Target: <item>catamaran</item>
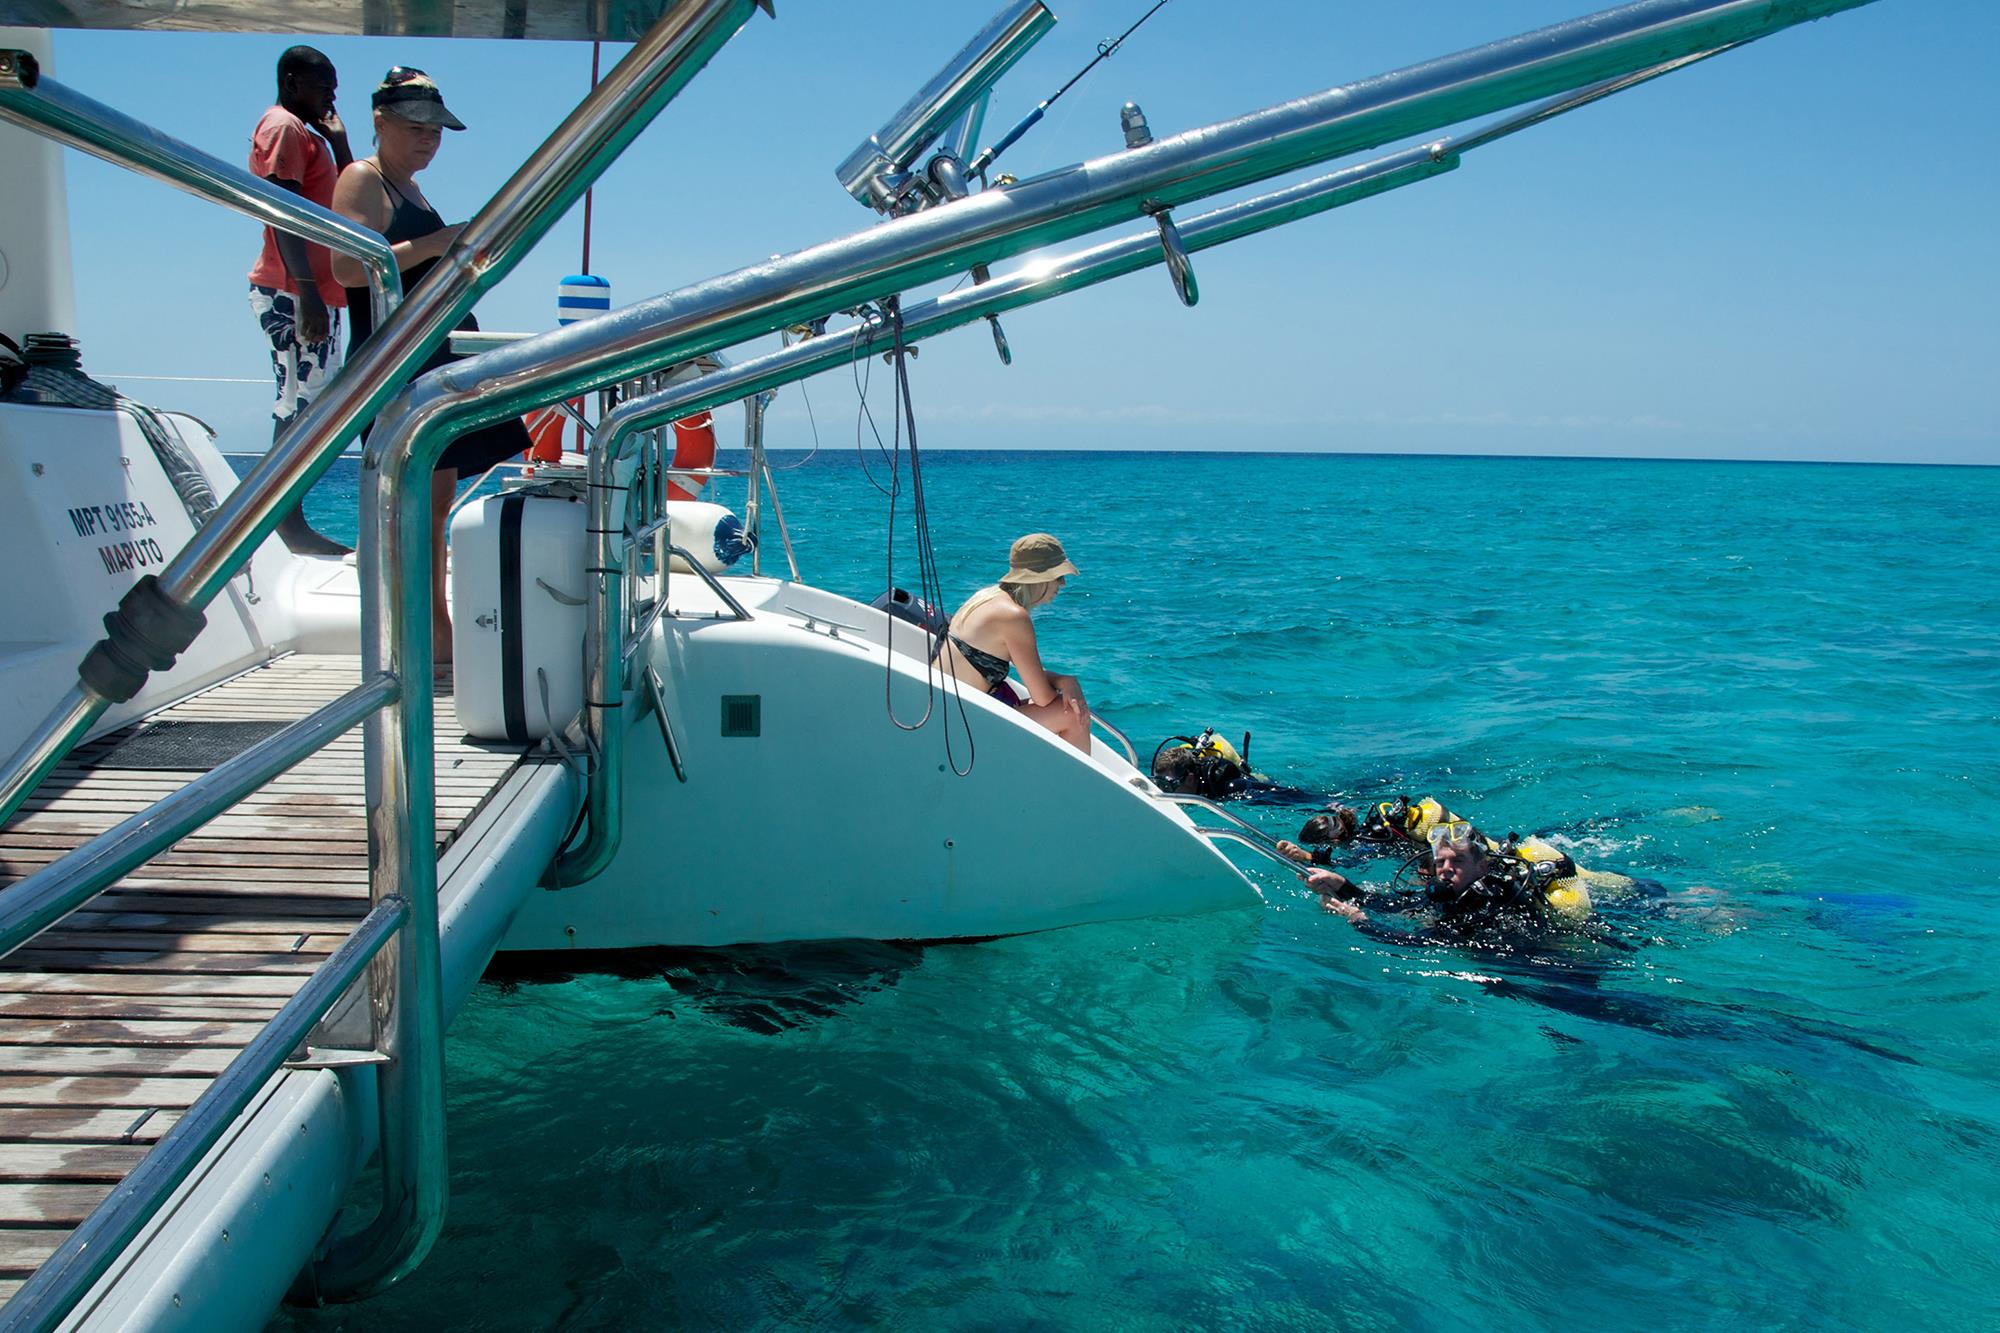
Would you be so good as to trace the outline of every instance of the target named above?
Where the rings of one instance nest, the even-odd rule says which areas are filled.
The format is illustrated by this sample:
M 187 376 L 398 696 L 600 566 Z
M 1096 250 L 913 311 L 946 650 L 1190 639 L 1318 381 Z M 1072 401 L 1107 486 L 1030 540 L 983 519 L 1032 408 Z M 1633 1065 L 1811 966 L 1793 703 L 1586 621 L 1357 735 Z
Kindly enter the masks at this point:
M 0 689 L 0 883 L 0 1328 L 258 1328 L 282 1299 L 362 1299 L 413 1270 L 438 1236 L 447 1193 L 442 1054 L 445 1027 L 495 954 L 850 937 L 925 940 L 991 936 L 1256 902 L 1256 886 L 1226 855 L 1278 857 L 1266 837 L 1209 802 L 1156 789 L 1116 726 L 1099 718 L 1087 753 L 980 695 L 953 700 L 979 751 L 968 772 L 940 762 L 936 740 L 886 720 L 881 702 L 937 700 L 933 630 L 798 579 L 761 431 L 768 395 L 816 373 L 983 321 L 1006 360 L 1005 312 L 1156 265 L 1191 306 L 1199 251 L 1453 171 L 1474 150 L 1650 79 L 1863 0 L 1646 0 L 1164 138 L 1128 103 L 1120 152 L 1018 180 L 989 169 L 1024 127 L 985 143 L 991 88 L 1055 22 L 1042 0 L 1012 0 L 837 170 L 876 225 L 548 332 L 465 341 L 469 359 L 412 377 L 464 316 L 761 7 L 755 0 L 634 0 L 613 8 L 569 3 L 100 5 L 92 0 L 0 0 L 0 28 L 1 330 L 10 339 L 0 429 L 10 581 Z M 429 280 L 406 294 L 383 238 L 60 82 L 49 68 L 48 26 L 632 40 L 631 50 L 466 226 Z M 368 271 L 377 334 L 240 482 L 199 422 L 128 399 L 92 379 L 76 354 L 60 146 L 86 151 L 220 206 L 356 257 Z M 430 469 L 460 433 L 596 395 L 603 403 L 581 452 L 513 478 L 467 517 L 454 553 L 453 611 L 466 640 L 453 682 L 432 670 Z M 358 560 L 298 556 L 266 538 L 369 420 Z M 676 486 L 718 474 L 677 464 L 673 423 L 741 402 L 749 454 L 740 516 L 672 497 Z M 1332 173 L 1200 213 L 1204 199 L 1338 159 Z M 792 809 L 803 836 L 771 840 L 741 790 Z M 1040 836 L 1022 841 L 990 812 L 1035 791 Z M 902 833 L 885 859 L 872 792 L 897 792 Z M 379 1164 L 379 1204 L 351 1218 L 341 1206 L 369 1163 Z M 777 352 L 740 349 L 780 330 L 793 335 Z M 1006 273 L 992 267 L 1033 249 L 1039 262 Z M 903 295 L 969 273 L 943 296 Z M 730 564 L 716 534 L 753 553 Z M 1131 233 L 1048 251 L 1135 222 Z

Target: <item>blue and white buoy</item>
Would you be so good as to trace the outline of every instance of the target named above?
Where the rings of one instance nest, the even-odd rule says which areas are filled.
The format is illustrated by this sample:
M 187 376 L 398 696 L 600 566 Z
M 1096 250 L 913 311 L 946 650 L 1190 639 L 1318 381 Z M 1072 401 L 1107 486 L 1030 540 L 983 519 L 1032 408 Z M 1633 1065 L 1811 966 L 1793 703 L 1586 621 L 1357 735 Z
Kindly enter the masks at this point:
M 558 322 L 561 327 L 607 312 L 610 307 L 610 285 L 607 279 L 596 275 L 582 274 L 566 276 L 560 280 L 558 304 Z

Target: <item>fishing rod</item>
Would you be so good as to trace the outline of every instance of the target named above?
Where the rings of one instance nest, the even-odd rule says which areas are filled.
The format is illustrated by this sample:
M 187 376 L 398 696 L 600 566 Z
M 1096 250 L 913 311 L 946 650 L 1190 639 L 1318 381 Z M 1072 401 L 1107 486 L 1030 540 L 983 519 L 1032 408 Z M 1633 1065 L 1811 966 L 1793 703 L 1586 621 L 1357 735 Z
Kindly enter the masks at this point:
M 995 144 L 982 151 L 969 167 L 967 174 L 984 180 L 985 172 L 995 159 L 1041 120 L 1049 108 L 1097 65 L 1115 53 L 1125 41 L 1166 4 L 1169 0 L 1159 0 L 1116 39 L 1098 44 L 1096 56 L 1051 95 L 1042 101 Z

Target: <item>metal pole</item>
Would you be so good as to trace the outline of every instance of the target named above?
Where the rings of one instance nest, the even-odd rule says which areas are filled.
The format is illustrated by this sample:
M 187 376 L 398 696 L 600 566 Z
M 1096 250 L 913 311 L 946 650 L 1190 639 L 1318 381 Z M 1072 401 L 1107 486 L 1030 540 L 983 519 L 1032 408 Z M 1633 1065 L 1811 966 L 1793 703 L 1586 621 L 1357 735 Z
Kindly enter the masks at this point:
M 339 997 L 348 989 L 409 916 L 409 904 L 393 897 L 380 901 L 120 1183 L 0 1309 L 0 1333 L 43 1333 L 60 1325 L 235 1121 Z
M 765 490 L 769 497 L 777 522 L 791 580 L 798 581 L 800 574 L 772 470 L 767 462 L 764 469 Z
M 407 300 L 297 420 L 285 438 L 248 472 L 228 499 L 161 574 L 157 583 L 169 600 L 199 611 L 237 573 L 287 509 L 298 502 L 337 457 L 340 450 L 400 387 L 408 368 L 421 364 L 484 292 L 504 275 L 739 28 L 762 0 L 683 0 L 670 9 L 465 227 L 414 298 Z M 0 820 L 11 815 L 57 760 L 84 735 L 112 701 L 79 683 L 9 762 L 0 783 Z
M 1163 802 L 1207 810 L 1254 837 L 1275 846 L 1275 841 L 1262 831 L 1210 798 L 1194 794 L 1161 791 L 1153 798 Z
M 632 433 L 609 437 L 599 432 L 587 464 L 587 529 L 591 543 L 591 562 L 586 585 L 587 615 L 585 640 L 584 711 L 586 731 L 599 756 L 586 791 L 587 835 L 583 843 L 559 855 L 549 877 L 556 888 L 581 883 L 596 876 L 607 866 L 622 837 L 622 774 L 625 732 L 621 714 L 611 712 L 623 707 L 625 610 L 623 500 L 627 488 L 615 485 L 619 457 Z
M 239 167 L 223 161 L 41 75 L 30 52 L 0 51 L 0 116 L 61 143 L 357 259 L 366 268 L 375 325 L 379 328 L 402 300 L 401 277 L 388 242 L 377 233 Z
M 1231 841 L 1248 848 L 1303 877 L 1306 868 L 1286 857 L 1265 841 L 1232 829 L 1195 825 L 1195 831 L 1212 843 L 1218 841 Z
M 743 400 L 745 419 L 745 446 L 751 457 L 746 482 L 745 525 L 753 539 L 751 572 L 755 576 L 761 572 L 761 534 L 759 484 L 765 465 L 764 442 L 764 426 L 765 410 L 770 400 L 769 394 L 754 394 Z
M 258 743 L 146 809 L 94 837 L 45 868 L 0 892 L 0 955 L 11 953 L 113 882 L 149 860 L 393 701 L 401 692 L 396 680 L 383 675 L 364 683 L 278 733 Z
M 382 1210 L 364 1232 L 338 1241 L 318 1267 L 319 1290 L 338 1300 L 380 1291 L 417 1266 L 442 1227 L 448 1185 L 442 1055 L 443 1018 L 439 966 L 432 692 L 415 688 L 365 725 L 373 896 L 403 895 L 411 903 L 411 927 L 371 971 L 372 1003 L 390 1062 L 380 1073 Z M 386 345 L 426 353 L 483 290 L 501 276 L 748 19 L 754 0 L 684 0 L 667 11 L 464 230 L 448 255 L 402 312 L 404 321 L 436 291 L 463 292 L 420 328 L 412 321 Z M 360 573 L 364 586 L 362 647 L 363 671 L 428 682 L 431 675 L 431 542 L 427 480 L 442 448 L 408 460 L 418 484 L 402 493 L 382 474 L 379 426 L 364 459 Z M 402 503 L 420 491 L 424 504 Z

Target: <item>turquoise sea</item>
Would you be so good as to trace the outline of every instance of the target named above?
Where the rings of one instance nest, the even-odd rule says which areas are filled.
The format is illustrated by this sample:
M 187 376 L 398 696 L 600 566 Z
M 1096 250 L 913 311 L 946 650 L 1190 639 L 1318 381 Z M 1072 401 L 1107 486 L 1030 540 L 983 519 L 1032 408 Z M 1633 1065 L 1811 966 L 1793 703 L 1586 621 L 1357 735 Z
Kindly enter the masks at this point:
M 1895 1329 L 2000 1327 L 2000 1002 L 2000 469 L 1359 456 L 934 452 L 923 474 L 940 567 L 953 600 L 994 577 L 1019 531 L 1055 531 L 1084 573 L 1040 618 L 1044 656 L 1084 679 L 1095 705 L 1143 745 L 1203 725 L 1253 736 L 1251 760 L 1276 779 L 1353 800 L 1430 793 L 1492 830 L 1545 831 L 1587 865 L 1711 894 L 1608 904 L 1596 936 L 1509 949 L 1388 942 L 1360 935 L 1283 875 L 1262 871 L 1264 907 L 931 948 L 854 943 L 657 955 L 610 975 L 489 979 L 457 1020 L 449 1053 L 452 1210 L 433 1257 L 393 1293 L 360 1307 L 280 1314 L 274 1329 L 992 1328 Z M 886 508 L 848 447 L 779 475 L 803 574 L 865 600 L 883 588 Z M 351 463 L 314 500 L 328 529 L 353 531 Z M 898 838 L 897 792 L 881 791 L 885 855 Z M 1248 817 L 1290 834 L 1302 813 L 1261 807 Z M 1035 837 L 1033 793 L 1007 816 Z M 774 807 L 775 834 L 806 825 Z

